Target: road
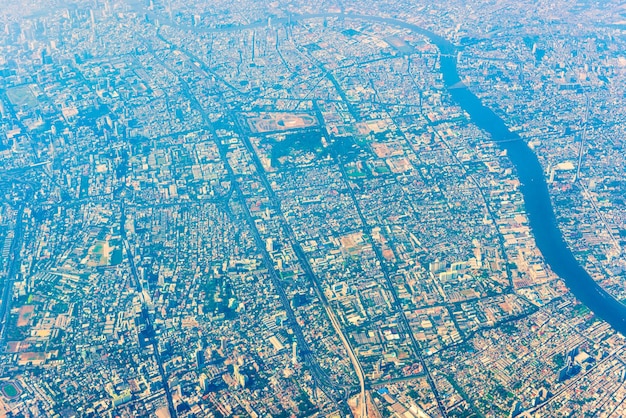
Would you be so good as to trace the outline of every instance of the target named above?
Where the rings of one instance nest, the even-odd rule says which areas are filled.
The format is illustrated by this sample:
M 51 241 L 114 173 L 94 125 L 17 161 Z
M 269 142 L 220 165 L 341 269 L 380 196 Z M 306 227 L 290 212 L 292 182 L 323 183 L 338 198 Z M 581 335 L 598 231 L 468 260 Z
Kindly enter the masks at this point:
M 121 209 L 120 228 L 124 247 L 130 267 L 131 274 L 133 279 L 135 289 L 141 298 L 142 306 L 142 319 L 145 324 L 146 330 L 146 334 L 149 340 L 149 344 L 153 347 L 154 359 L 157 365 L 162 382 L 169 410 L 170 416 L 174 418 L 178 416 L 174 404 L 166 373 L 163 366 L 163 361 L 159 352 L 158 343 L 153 326 L 151 322 L 143 292 L 143 286 L 138 274 L 133 254 L 125 232 L 124 225 L 125 209 L 124 203 L 122 200 Z
M 279 215 L 285 231 L 290 240 L 296 254 L 324 308 L 335 330 L 346 348 L 359 382 L 362 404 L 361 416 L 367 416 L 365 376 L 353 349 L 344 334 L 333 310 L 326 299 L 323 290 L 295 236 L 281 210 L 279 201 L 275 195 L 265 175 L 264 170 L 245 133 L 240 129 L 239 133 L 254 160 L 257 171 L 266 189 L 275 212 Z M 410 325 L 398 299 L 396 291 L 379 248 L 373 245 L 374 250 L 381 266 L 388 289 L 392 297 L 393 306 L 399 317 L 416 357 L 422 366 L 428 382 L 435 396 L 441 415 L 447 417 L 446 410 L 441 400 L 433 378 L 421 354 L 419 345 L 411 331 Z M 394 19 L 374 16 L 333 13 L 293 15 L 289 18 L 275 19 L 272 22 L 285 24 L 291 21 L 319 18 L 336 17 L 384 23 L 402 27 L 427 36 L 435 41 L 444 39 L 435 34 L 411 24 Z M 170 25 L 199 32 L 231 32 L 266 27 L 266 21 L 252 22 L 246 25 L 217 28 L 199 28 L 187 27 L 168 20 L 164 16 L 160 16 L 161 21 Z M 264 250 L 265 246 L 243 198 L 241 190 L 236 191 L 246 210 L 246 218 L 252 229 L 258 246 L 263 251 L 263 257 L 269 267 L 273 266 L 269 254 Z M 359 120 L 358 114 L 351 106 L 339 84 L 331 72 L 326 72 L 326 76 L 336 88 L 355 120 Z M 270 267 L 271 275 L 291 321 L 293 314 L 275 271 Z M 204 63 L 188 51 L 161 38 L 162 40 L 179 49 L 192 61 L 199 64 L 203 73 L 218 77 Z M 363 224 L 363 231 L 371 237 L 371 228 L 360 210 L 357 199 L 353 191 L 349 188 L 352 199 Z M 349 184 L 349 179 L 336 155 L 335 156 L 344 178 Z M 144 5 L 141 11 L 152 19 L 156 17 L 153 12 L 146 10 Z M 199 103 L 195 100 L 194 106 L 204 113 Z M 446 50 L 440 50 L 441 54 L 451 54 Z M 211 126 L 210 122 L 203 113 L 207 125 Z M 188 86 L 184 88 L 192 99 Z M 228 85 L 227 81 L 219 78 L 222 83 Z M 232 168 L 228 167 L 232 179 Z M 301 336 L 301 330 L 295 334 Z M 300 336 L 297 341 L 300 345 Z M 184 85 L 184 80 L 180 79 Z
M 356 196 L 351 186 L 347 188 L 363 227 L 363 231 L 369 238 L 372 243 L 372 247 L 384 276 L 387 288 L 391 295 L 391 299 L 394 309 L 399 316 L 405 332 L 408 336 L 414 353 L 421 366 L 437 402 L 438 407 L 443 417 L 447 417 L 446 409 L 442 402 L 433 378 L 421 353 L 421 348 L 415 338 L 405 313 L 399 301 L 396 290 L 380 248 L 376 244 L 372 236 L 372 228 L 368 223 L 360 207 Z M 350 185 L 349 178 L 338 156 L 335 154 L 334 156 L 340 169 L 345 182 Z
M 247 136 L 239 127 L 241 137 L 252 158 L 259 176 L 270 198 L 270 202 L 275 212 L 279 217 L 284 231 L 288 237 L 294 251 L 303 269 L 323 307 L 335 331 L 344 345 L 359 381 L 361 403 L 360 404 L 361 408 L 360 417 L 368 417 L 365 376 L 362 367 L 353 349 L 324 293 L 323 289 L 296 237 L 294 233 L 282 211 L 279 200 L 275 194 L 268 180 L 261 162 L 253 148 Z M 260 247 L 265 248 L 261 242 Z
M 215 139 L 223 162 L 231 182 L 231 188 L 222 201 L 222 207 L 229 213 L 228 205 L 225 200 L 231 198 L 238 199 L 244 209 L 244 215 L 269 273 L 270 278 L 279 297 L 291 328 L 294 332 L 300 352 L 300 356 L 311 373 L 316 384 L 337 407 L 345 411 L 347 406 L 340 403 L 348 391 L 331 380 L 326 372 L 319 364 L 307 341 L 294 313 L 269 253 L 265 249 L 265 242 L 261 236 L 246 203 L 244 195 L 237 183 L 233 168 L 229 164 L 227 156 L 227 149 L 221 142 L 208 116 L 186 81 L 182 77 L 178 77 L 183 92 L 190 101 L 193 107 L 200 112 L 206 129 L 210 131 Z M 190 61 L 198 63 L 201 67 L 190 65 L 195 71 L 199 72 L 205 77 L 213 76 L 204 63 L 188 51 L 170 43 L 166 38 L 160 38 L 165 42 L 175 47 L 183 53 Z M 168 67 L 166 62 L 160 62 L 176 76 L 177 72 Z M 267 182 L 264 176 L 261 177 Z M 271 187 L 266 189 L 271 191 Z

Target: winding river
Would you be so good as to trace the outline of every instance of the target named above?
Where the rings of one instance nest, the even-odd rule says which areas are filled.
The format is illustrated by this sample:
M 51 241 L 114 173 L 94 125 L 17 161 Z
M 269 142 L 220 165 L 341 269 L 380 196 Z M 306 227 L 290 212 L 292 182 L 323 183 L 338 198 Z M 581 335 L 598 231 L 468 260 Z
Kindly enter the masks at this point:
M 364 16 L 353 16 L 360 19 L 382 22 L 412 30 L 429 38 L 441 51 L 441 68 L 445 84 L 451 97 L 469 114 L 473 123 L 490 134 L 491 138 L 498 141 L 499 146 L 506 151 L 515 168 L 520 182 L 530 226 L 538 247 L 551 269 L 562 279 L 573 294 L 585 305 L 619 332 L 626 335 L 626 306 L 607 293 L 587 272 L 576 260 L 558 228 L 543 170 L 535 154 L 517 134 L 510 131 L 503 120 L 490 109 L 484 106 L 480 100 L 466 87 L 461 84 L 457 66 L 457 48 L 445 39 L 433 33 L 411 24 L 393 19 Z
M 577 261 L 565 241 L 557 224 L 543 170 L 535 154 L 519 136 L 508 129 L 503 120 L 490 109 L 482 105 L 481 101 L 466 87 L 458 88 L 449 88 L 460 81 L 457 69 L 456 54 L 442 56 L 441 66 L 445 83 L 451 96 L 470 115 L 471 119 L 476 125 L 490 134 L 492 138 L 497 139 L 501 148 L 505 150 L 516 169 L 519 180 L 531 229 L 539 249 L 552 270 L 563 279 L 567 286 L 578 299 L 622 334 L 626 334 L 626 306 L 607 293 L 587 272 Z M 450 50 L 453 45 L 436 43 L 443 50 Z

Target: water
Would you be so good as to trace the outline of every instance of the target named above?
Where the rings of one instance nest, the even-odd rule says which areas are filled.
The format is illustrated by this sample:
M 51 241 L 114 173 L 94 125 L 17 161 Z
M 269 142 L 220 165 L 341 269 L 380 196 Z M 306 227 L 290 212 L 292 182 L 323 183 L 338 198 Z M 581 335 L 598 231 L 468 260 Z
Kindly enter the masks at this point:
M 457 48 L 445 39 L 429 31 L 412 24 L 393 19 L 359 15 L 344 15 L 360 19 L 384 23 L 405 28 L 428 37 L 441 51 L 441 68 L 446 86 L 450 95 L 470 116 L 473 123 L 490 134 L 492 139 L 498 141 L 500 147 L 506 151 L 516 170 L 519 179 L 531 230 L 535 238 L 538 247 L 551 269 L 562 279 L 573 294 L 592 311 L 607 322 L 616 330 L 626 336 L 626 306 L 618 301 L 601 288 L 577 261 L 565 241 L 557 224 L 543 170 L 535 154 L 517 134 L 510 131 L 502 119 L 483 104 L 470 90 L 463 86 L 459 87 L 460 79 L 456 62 Z
M 605 320 L 615 329 L 626 335 L 626 306 L 615 299 L 599 286 L 577 261 L 565 241 L 557 224 L 542 168 L 535 154 L 517 134 L 510 131 L 502 119 L 491 110 L 483 105 L 479 99 L 466 87 L 458 88 L 459 77 L 457 68 L 455 48 L 445 40 L 430 38 L 445 53 L 452 54 L 442 56 L 441 67 L 445 83 L 451 96 L 470 116 L 473 123 L 490 134 L 493 139 L 498 141 L 501 148 L 506 150 L 517 171 L 517 175 L 522 184 L 521 188 L 531 229 L 537 244 L 547 263 L 556 274 L 561 277 L 574 295 L 598 316 Z

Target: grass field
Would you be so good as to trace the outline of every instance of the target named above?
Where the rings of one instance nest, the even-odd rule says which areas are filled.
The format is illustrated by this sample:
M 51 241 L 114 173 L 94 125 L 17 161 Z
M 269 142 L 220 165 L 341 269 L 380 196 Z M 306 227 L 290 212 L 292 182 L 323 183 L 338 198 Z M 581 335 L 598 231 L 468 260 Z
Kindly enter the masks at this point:
M 15 398 L 19 396 L 20 392 L 19 388 L 13 383 L 7 383 L 3 385 L 1 390 L 3 394 L 4 395 L 8 398 Z

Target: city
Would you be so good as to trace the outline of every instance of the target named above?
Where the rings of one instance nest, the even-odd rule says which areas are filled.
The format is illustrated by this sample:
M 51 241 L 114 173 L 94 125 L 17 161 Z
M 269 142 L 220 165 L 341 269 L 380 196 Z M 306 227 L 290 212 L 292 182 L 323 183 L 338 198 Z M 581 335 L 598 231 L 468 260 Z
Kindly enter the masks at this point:
M 625 8 L 618 2 L 451 2 L 417 5 L 399 1 L 327 2 L 105 1 L 45 2 L 4 3 L 0 9 L 0 246 L 0 416 L 17 417 L 229 417 L 383 417 L 622 416 L 626 411 L 626 341 L 614 312 L 596 311 L 553 263 L 537 225 L 530 186 L 512 152 L 520 144 L 534 152 L 549 194 L 550 214 L 568 252 L 598 286 L 588 289 L 617 305 L 626 298 L 626 216 L 622 124 L 626 85 Z M 471 92 L 506 125 L 507 135 L 498 137 L 458 100 L 460 92 Z M 458 80 L 451 76 L 447 63 L 453 61 Z

